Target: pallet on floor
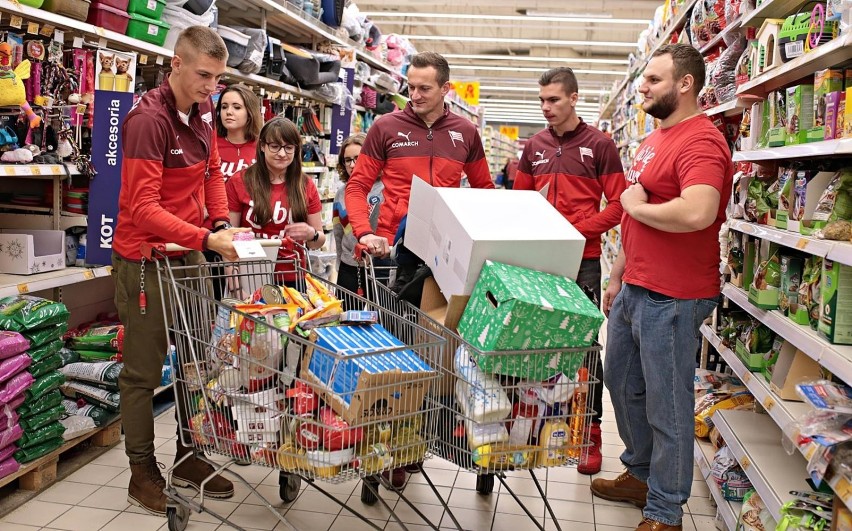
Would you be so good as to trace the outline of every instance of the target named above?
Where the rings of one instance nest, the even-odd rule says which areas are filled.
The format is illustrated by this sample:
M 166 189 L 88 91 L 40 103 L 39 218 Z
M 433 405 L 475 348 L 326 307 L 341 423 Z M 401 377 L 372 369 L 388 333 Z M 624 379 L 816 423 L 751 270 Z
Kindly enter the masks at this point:
M 91 446 L 106 448 L 113 446 L 120 441 L 121 433 L 121 423 L 119 416 L 105 426 L 95 428 L 80 436 L 68 441 L 52 452 L 38 459 L 22 465 L 18 471 L 8 476 L 0 478 L 0 489 L 17 480 L 19 489 L 27 491 L 38 492 L 43 490 L 54 483 L 57 478 L 57 469 L 60 458 L 63 454 L 85 442 L 90 442 Z

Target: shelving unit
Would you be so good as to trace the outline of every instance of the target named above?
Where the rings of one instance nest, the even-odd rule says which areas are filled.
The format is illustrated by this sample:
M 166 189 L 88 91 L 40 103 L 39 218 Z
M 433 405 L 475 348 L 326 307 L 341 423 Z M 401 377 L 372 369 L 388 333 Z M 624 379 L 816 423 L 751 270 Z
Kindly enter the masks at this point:
M 109 276 L 112 274 L 112 266 L 105 266 L 96 268 L 72 267 L 30 275 L 0 274 L 0 298 L 4 297 L 56 288 Z
M 729 24 L 718 34 L 699 50 L 703 55 L 722 44 L 725 37 L 734 32 L 738 31 L 742 22 L 742 18 Z
M 774 242 L 786 247 L 790 247 L 809 254 L 822 257 L 848 265 L 852 265 L 852 243 L 841 241 L 819 239 L 780 229 L 735 219 L 727 221 L 730 229 Z
M 773 18 L 784 18 L 805 2 L 801 0 L 764 0 L 756 9 L 743 16 L 741 22 L 741 27 L 744 31 L 748 26 L 759 28 L 766 19 Z
M 781 506 L 794 497 L 788 493 L 795 490 L 806 491 L 811 489 L 806 481 L 805 460 L 800 454 L 788 455 L 781 446 L 781 431 L 770 416 L 747 411 L 720 410 L 713 414 L 712 420 L 734 456 L 738 461 L 773 517 L 777 521 L 781 520 Z
M 732 156 L 735 162 L 745 161 L 756 162 L 761 161 L 832 156 L 848 155 L 852 154 L 852 138 L 840 139 L 779 147 L 737 152 Z
M 707 441 L 696 439 L 694 447 L 694 457 L 703 478 L 707 484 L 713 499 L 726 526 L 729 531 L 735 531 L 737 522 L 742 509 L 742 503 L 725 500 L 719 487 L 716 483 L 711 473 L 711 469 L 715 453 L 711 444 Z

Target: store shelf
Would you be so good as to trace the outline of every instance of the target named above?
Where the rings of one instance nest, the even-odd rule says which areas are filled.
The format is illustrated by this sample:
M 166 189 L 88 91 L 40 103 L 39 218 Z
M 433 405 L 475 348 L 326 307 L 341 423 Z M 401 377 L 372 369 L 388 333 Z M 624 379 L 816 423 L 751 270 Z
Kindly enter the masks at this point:
M 743 109 L 750 106 L 757 99 L 746 96 L 744 97 L 738 97 L 730 101 L 705 110 L 704 113 L 708 116 L 713 116 L 721 114 L 725 116 L 732 116 L 740 114 Z
M 742 508 L 742 503 L 725 500 L 711 473 L 711 469 L 715 453 L 711 443 L 696 438 L 694 448 L 694 457 L 703 478 L 707 484 L 719 512 L 726 526 L 729 531 L 734 531 Z
M 818 157 L 848 155 L 852 154 L 852 139 L 847 138 L 843 139 L 832 140 L 780 147 L 738 152 L 734 153 L 733 162 L 750 161 L 780 160 L 798 158 L 813 158 Z
M 52 215 L 46 214 L 6 213 L 0 213 L 0 227 L 8 229 L 54 230 L 56 229 Z M 58 230 L 67 230 L 71 228 L 81 227 L 84 228 L 88 226 L 87 216 L 78 214 L 63 213 L 59 218 L 59 225 Z
M 13 295 L 35 292 L 43 290 L 57 288 L 81 282 L 109 276 L 113 273 L 111 265 L 97 268 L 72 267 L 30 275 L 0 274 L 0 298 Z
M 729 34 L 733 32 L 737 32 L 741 26 L 742 20 L 738 19 L 732 23 L 728 24 L 724 29 L 700 49 L 700 53 L 704 55 L 716 48 L 721 44 L 724 44 L 723 39 Z
M 636 144 L 640 143 L 650 136 L 654 131 L 644 134 L 637 138 L 628 140 L 617 144 L 617 149 L 621 149 L 629 146 L 632 144 Z
M 66 177 L 72 175 L 79 175 L 79 172 L 75 164 L 67 163 L 62 164 L 0 164 L 0 177 L 16 177 L 52 179 L 56 176 Z
M 836 376 L 848 383 L 852 382 L 852 346 L 831 344 L 808 326 L 795 323 L 777 311 L 770 311 L 759 309 L 748 301 L 747 293 L 741 289 L 730 284 L 726 284 L 722 291 L 723 295 L 778 334 L 785 338 L 796 347 L 828 369 Z
M 781 521 L 780 509 L 783 504 L 793 499 L 790 491 L 806 491 L 811 489 L 807 482 L 806 462 L 800 454 L 788 455 L 781 446 L 781 432 L 769 416 L 748 411 L 721 410 L 714 413 L 712 419 L 720 434 L 739 463 L 776 521 Z
M 763 97 L 771 91 L 795 82 L 812 74 L 819 70 L 832 67 L 844 62 L 852 57 L 852 31 L 824 45 L 818 47 L 812 51 L 768 71 L 737 88 L 737 95 L 746 94 L 751 94 Z
M 322 174 L 331 170 L 323 166 L 303 166 L 302 171 L 307 174 Z
M 701 333 L 719 353 L 734 373 L 746 386 L 754 397 L 756 402 L 760 403 L 781 430 L 787 427 L 793 422 L 809 412 L 813 408 L 802 402 L 787 401 L 778 397 L 771 389 L 768 383 L 762 374 L 750 372 L 738 355 L 729 348 L 723 345 L 720 337 L 707 325 L 701 325 Z
M 742 17 L 741 28 L 752 27 L 759 29 L 765 20 L 771 18 L 785 18 L 789 15 L 795 12 L 796 9 L 804 3 L 803 0 L 764 0 L 760 6 Z
M 172 389 L 173 387 L 173 383 L 170 383 L 170 384 L 156 388 L 154 391 L 153 396 L 156 397 L 161 394 Z
M 826 258 L 852 267 L 852 244 L 844 241 L 824 240 L 802 235 L 798 233 L 740 220 L 730 219 L 728 223 L 730 229 L 774 242 L 786 247 L 793 248 L 812 255 Z

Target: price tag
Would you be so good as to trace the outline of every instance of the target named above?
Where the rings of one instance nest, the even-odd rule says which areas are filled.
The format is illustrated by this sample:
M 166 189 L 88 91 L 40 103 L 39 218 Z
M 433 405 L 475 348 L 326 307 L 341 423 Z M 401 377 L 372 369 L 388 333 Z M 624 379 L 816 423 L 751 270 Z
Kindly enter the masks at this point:
M 18 284 L 17 287 L 19 294 L 24 294 L 29 293 L 29 289 L 28 284 L 24 283 L 20 284 Z
M 74 37 L 73 42 L 73 48 L 75 48 L 79 49 L 83 47 L 84 41 L 82 37 Z
M 76 113 L 80 115 L 85 114 L 87 107 L 87 105 L 81 103 L 76 106 Z
M 768 412 L 772 410 L 776 404 L 776 402 L 771 396 L 767 396 L 763 401 L 763 405 L 764 409 Z
M 39 23 L 29 22 L 27 25 L 27 31 L 26 29 L 27 34 L 38 35 L 39 31 Z
M 164 60 L 163 56 L 159 56 L 158 54 L 156 61 L 157 66 L 158 65 L 162 65 L 164 64 Z
M 745 455 L 741 460 L 740 463 L 741 467 L 745 472 L 749 469 L 751 464 L 749 458 Z
M 809 240 L 805 238 L 801 238 L 797 241 L 796 246 L 796 248 L 800 250 L 804 250 L 807 246 L 809 242 Z
M 835 493 L 845 500 L 852 494 L 852 486 L 848 480 L 844 477 L 840 477 L 836 482 L 833 488 L 834 488 Z
M 83 276 L 85 280 L 91 280 L 95 278 L 95 276 L 94 272 L 90 269 L 85 269 L 83 272 Z
M 262 87 L 261 86 L 259 93 L 260 91 L 260 96 L 265 96 L 266 92 L 264 88 Z
M 105 266 L 104 268 L 108 275 L 112 275 L 113 271 L 113 267 L 111 266 Z
M 752 379 L 752 373 L 747 371 L 742 379 L 743 383 L 747 383 L 746 384 Z
M 55 175 L 59 175 L 63 173 L 63 170 L 61 166 L 60 166 L 55 165 L 50 167 L 51 172 Z
M 64 42 L 64 32 L 63 30 L 56 29 L 54 32 L 53 40 L 61 43 Z
M 99 39 L 98 43 L 98 47 L 101 48 L 106 48 L 108 45 L 107 39 L 103 38 L 103 31 L 104 31 L 101 27 L 96 28 L 99 30 L 99 34 L 102 38 Z
M 19 29 L 23 26 L 23 21 L 22 17 L 13 15 L 12 14 L 10 22 L 10 26 Z
M 39 166 L 33 165 L 34 166 L 30 166 L 31 174 L 32 175 L 41 175 L 41 169 Z
M 16 168 L 13 166 L 6 166 L 5 168 L 5 172 L 7 176 L 16 176 L 17 174 Z
M 50 38 L 53 34 L 54 35 L 55 28 L 54 27 L 49 25 L 46 25 L 42 27 L 40 31 L 40 35 Z
M 143 54 L 140 54 L 138 58 L 139 65 L 140 64 L 147 64 L 148 60 L 148 56 Z

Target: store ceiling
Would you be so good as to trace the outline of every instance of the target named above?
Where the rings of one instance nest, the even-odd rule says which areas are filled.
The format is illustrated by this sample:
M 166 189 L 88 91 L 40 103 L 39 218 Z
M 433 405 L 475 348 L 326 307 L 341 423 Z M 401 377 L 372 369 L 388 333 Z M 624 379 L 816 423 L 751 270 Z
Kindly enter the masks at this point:
M 537 125 L 544 124 L 537 103 L 537 79 L 546 68 L 569 65 L 577 73 L 582 103 L 581 114 L 588 120 L 596 119 L 600 92 L 609 92 L 614 82 L 623 79 L 627 66 L 627 56 L 633 51 L 640 32 L 646 27 L 663 0 L 439 0 L 355 0 L 362 13 L 366 12 L 384 33 L 398 33 L 409 37 L 418 50 L 432 50 L 448 56 L 454 81 L 480 81 L 481 100 L 486 108 L 486 120 L 498 123 L 496 117 L 507 115 L 519 123 L 528 116 Z

